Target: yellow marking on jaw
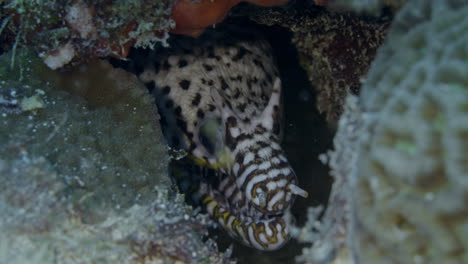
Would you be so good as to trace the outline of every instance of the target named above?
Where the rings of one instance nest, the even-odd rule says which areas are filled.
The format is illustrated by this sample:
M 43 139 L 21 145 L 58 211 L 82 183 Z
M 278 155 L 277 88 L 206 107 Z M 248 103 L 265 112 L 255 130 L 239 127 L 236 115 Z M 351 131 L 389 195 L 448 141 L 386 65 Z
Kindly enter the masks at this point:
M 267 244 L 263 242 L 260 238 L 260 235 L 263 231 L 263 233 L 265 232 L 264 228 L 265 229 L 263 225 L 257 225 L 256 223 L 252 223 L 251 226 L 254 232 L 254 238 L 258 244 L 259 243 L 264 249 L 266 249 L 268 248 Z
M 207 209 L 212 215 L 224 228 L 227 231 L 234 237 L 247 244 L 251 245 L 252 242 L 249 237 L 248 233 L 248 229 L 252 227 L 255 241 L 264 249 L 267 250 L 269 245 L 278 243 L 278 236 L 279 234 L 275 224 L 271 223 L 267 224 L 268 223 L 258 223 L 252 222 L 247 225 L 229 211 L 223 212 L 219 212 L 223 209 L 213 197 L 209 196 L 205 196 L 202 201 L 206 205 Z M 284 239 L 288 237 L 285 231 L 284 223 L 280 223 L 282 230 L 281 234 Z M 260 238 L 260 234 L 264 234 L 267 239 L 267 242 L 263 242 Z M 272 236 L 268 236 L 266 232 L 266 228 L 270 228 L 272 232 Z M 231 216 L 233 218 L 232 222 L 228 224 Z
M 203 200 L 202 202 L 207 205 L 212 201 L 215 200 L 209 196 L 206 196 Z
M 203 200 L 202 202 L 205 204 L 206 208 L 206 209 L 209 213 L 211 211 L 213 215 L 216 214 L 216 210 L 218 210 L 218 206 L 219 207 L 217 203 L 212 197 L 208 196 L 206 196 Z
M 220 211 L 219 213 L 220 206 L 217 204 L 215 204 L 214 207 L 213 216 L 214 214 L 215 218 L 220 218 Z
M 276 244 L 278 242 L 278 238 L 275 236 L 270 238 L 269 237 L 268 242 L 270 244 Z
M 220 166 L 220 168 L 225 168 L 223 169 L 231 168 L 234 163 L 234 156 L 232 152 L 226 147 L 224 147 L 223 150 L 222 150 L 216 154 L 217 158 L 217 162 Z
M 260 233 L 264 233 L 268 240 L 267 244 L 274 244 L 278 242 L 277 233 L 277 232 L 276 228 L 271 228 L 271 226 L 268 227 L 272 230 L 273 234 L 272 236 L 268 236 L 265 230 L 266 229 L 266 225 L 264 224 L 265 225 L 261 225 L 261 227 L 256 230 L 254 229 L 257 233 L 258 230 L 258 236 L 259 238 Z M 258 237 L 258 241 L 260 242 L 260 240 Z
M 242 227 L 242 222 L 238 220 L 238 219 L 236 216 L 232 224 L 232 227 L 234 230 L 238 230 L 238 227 Z
M 229 218 L 230 214 L 229 212 L 224 212 L 226 213 L 222 213 L 221 216 L 222 217 L 225 224 L 227 224 L 228 216 Z
M 190 159 L 192 159 L 198 166 L 203 167 L 209 167 L 215 169 L 217 168 L 211 167 L 210 166 L 210 165 L 206 159 L 200 158 L 195 157 L 197 156 L 191 155 L 190 154 Z
M 218 170 L 222 169 L 226 170 L 232 167 L 232 165 L 234 162 L 234 158 L 232 152 L 226 147 L 220 151 L 216 153 L 216 162 L 212 164 L 206 159 L 197 157 L 193 155 L 189 155 L 190 159 L 194 161 L 198 166 L 202 167 L 206 167 L 210 168 L 214 170 Z
M 229 231 L 230 231 L 236 235 L 239 239 L 243 239 L 243 237 L 240 232 L 244 232 L 243 224 L 238 218 L 234 216 L 229 212 L 219 213 L 220 208 L 219 204 L 210 196 L 206 196 L 202 201 L 208 209 L 213 209 L 207 211 L 212 211 L 212 214 L 216 220 L 222 219 L 224 224 L 222 225 Z M 234 217 L 234 219 L 230 226 L 227 225 L 228 221 L 227 221 L 230 216 Z
M 274 227 L 274 225 L 273 225 L 269 226 L 273 233 L 272 238 L 269 238 L 269 242 L 271 241 L 273 243 L 277 243 L 277 240 L 278 230 L 275 228 L 272 228 L 272 226 Z
M 243 224 L 236 216 L 232 224 L 232 229 L 236 234 L 239 238 L 243 240 L 243 237 L 241 233 L 245 233 L 243 226 Z
M 283 208 L 286 208 L 286 204 L 288 204 L 282 201 L 277 202 L 273 207 L 274 212 L 275 211 L 279 211 L 280 210 L 279 207 L 281 205 L 283 205 Z M 285 197 L 284 199 L 286 199 Z

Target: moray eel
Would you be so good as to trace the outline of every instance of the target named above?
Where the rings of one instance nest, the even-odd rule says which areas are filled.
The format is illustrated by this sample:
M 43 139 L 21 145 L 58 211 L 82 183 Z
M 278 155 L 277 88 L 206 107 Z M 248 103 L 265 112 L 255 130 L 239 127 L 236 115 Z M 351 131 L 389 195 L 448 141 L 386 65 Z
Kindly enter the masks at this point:
M 185 150 L 198 165 L 208 167 L 216 171 L 218 185 L 203 180 L 198 189 L 198 193 L 208 212 L 232 237 L 249 246 L 262 250 L 275 250 L 284 245 L 289 239 L 284 213 L 292 204 L 295 195 L 307 197 L 307 192 L 298 187 L 297 179 L 280 145 L 281 130 L 281 82 L 269 44 L 265 41 L 252 36 L 242 37 L 212 33 L 196 39 L 183 37 L 171 44 L 171 48 L 156 52 L 153 62 L 142 69 L 139 77 L 155 96 L 161 118 L 162 130 L 171 148 Z

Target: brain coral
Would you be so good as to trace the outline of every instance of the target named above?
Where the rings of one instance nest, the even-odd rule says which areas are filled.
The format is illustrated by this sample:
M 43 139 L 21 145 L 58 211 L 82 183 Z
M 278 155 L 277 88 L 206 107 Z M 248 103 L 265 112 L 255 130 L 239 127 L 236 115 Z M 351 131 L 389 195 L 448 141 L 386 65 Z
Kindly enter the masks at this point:
M 354 204 L 351 226 L 352 245 L 356 250 L 361 263 L 468 263 L 468 154 L 468 6 L 464 0 L 431 1 L 415 0 L 409 2 L 396 17 L 388 36 L 388 41 L 379 51 L 363 87 L 360 101 L 366 122 L 361 138 L 360 153 L 353 181 L 351 200 Z
M 296 237 L 303 241 L 313 242 L 313 247 L 304 250 L 298 260 L 307 263 L 318 258 L 323 263 L 330 263 L 330 259 L 338 260 L 342 252 L 351 252 L 345 263 L 468 263 L 468 116 L 468 6 L 466 0 L 411 0 L 405 5 L 396 16 L 384 45 L 380 47 L 362 88 L 359 98 L 352 96 L 347 101 L 335 140 L 335 150 L 327 156 L 335 181 L 327 210 L 320 225 L 305 226 Z M 317 214 L 311 211 L 310 215 L 315 219 Z

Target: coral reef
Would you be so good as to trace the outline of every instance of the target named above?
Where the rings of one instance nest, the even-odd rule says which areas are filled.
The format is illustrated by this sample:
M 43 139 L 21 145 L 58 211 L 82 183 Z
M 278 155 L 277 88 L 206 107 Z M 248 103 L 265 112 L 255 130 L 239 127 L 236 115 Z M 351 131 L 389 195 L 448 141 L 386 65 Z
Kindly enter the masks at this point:
M 172 0 L 114 1 L 98 1 L 90 2 L 82 0 L 74 1 L 70 0 L 62 1 L 25 1 L 11 0 L 2 2 L 2 7 L 0 29 L 1 49 L 15 51 L 18 46 L 26 45 L 33 47 L 51 69 L 56 69 L 66 65 L 84 62 L 97 57 L 113 56 L 119 58 L 126 58 L 131 46 L 140 47 L 152 47 L 159 42 L 165 45 L 170 32 L 194 36 L 200 35 L 206 27 L 221 22 L 231 8 L 242 0 L 217 1 L 205 0 L 200 1 L 182 0 Z M 262 6 L 270 6 L 284 4 L 289 0 L 248 0 L 247 2 Z
M 468 160 L 466 154 L 468 150 L 468 52 L 466 44 L 468 40 L 468 7 L 465 1 L 458 0 L 438 1 L 411 0 L 407 3 L 396 16 L 389 32 L 387 41 L 379 50 L 365 81 L 359 97 L 350 97 L 347 101 L 345 113 L 341 119 L 335 142 L 335 150 L 323 158 L 332 166 L 332 174 L 336 179 L 328 209 L 320 224 L 312 224 L 296 231 L 300 239 L 314 243 L 312 247 L 305 250 L 299 260 L 307 263 L 318 259 L 325 263 L 344 251 L 349 251 L 347 261 L 353 263 L 466 263 L 468 259 L 468 210 L 466 206 L 468 191 Z M 311 211 L 312 221 L 317 218 L 317 212 Z
M 343 106 L 346 95 L 350 93 L 357 94 L 361 85 L 360 81 L 368 70 L 377 49 L 384 40 L 389 21 L 369 21 L 351 14 L 344 14 L 332 12 L 312 6 L 304 10 L 292 10 L 288 12 L 280 12 L 273 10 L 258 11 L 252 18 L 259 23 L 270 25 L 276 24 L 290 29 L 293 33 L 292 41 L 298 50 L 301 65 L 306 71 L 313 86 L 317 91 L 317 106 L 320 112 L 325 113 L 328 121 L 333 128 L 343 110 Z
M 70 0 L 62 1 L 24 1 L 10 0 L 2 2 L 2 7 L 0 33 L 1 44 L 2 49 L 15 51 L 18 46 L 25 45 L 32 46 L 50 68 L 55 69 L 63 66 L 71 62 L 83 62 L 91 58 L 108 56 L 121 57 L 126 57 L 130 47 L 135 46 L 151 47 L 157 42 L 165 42 L 168 36 L 168 31 L 174 27 L 174 22 L 170 17 L 173 0 L 143 1 L 95 1 L 91 4 L 82 0 L 74 1 Z
M 214 223 L 185 204 L 183 197 L 173 190 L 166 171 L 169 158 L 157 122 L 157 115 L 153 100 L 133 75 L 111 67 L 107 62 L 91 60 L 96 57 L 111 55 L 124 58 L 131 45 L 151 46 L 157 41 L 164 41 L 172 27 L 171 8 L 174 1 L 98 1 L 94 7 L 85 1 L 50 1 L 10 1 L 2 1 L 0 31 L 1 51 L 12 51 L 0 57 L 0 147 L 0 262 L 17 263 L 232 263 L 229 250 L 221 254 L 212 240 L 206 240 L 207 228 Z M 255 11 L 251 18 L 262 24 L 283 26 L 291 30 L 301 61 L 318 93 L 318 105 L 332 125 L 339 118 L 334 150 L 320 157 L 333 168 L 331 173 L 335 180 L 327 208 L 309 208 L 309 221 L 302 227 L 293 228 L 290 232 L 299 242 L 310 244 L 295 261 L 303 263 L 468 263 L 468 177 L 468 18 L 467 0 L 416 0 L 318 1 L 324 8 L 311 4 L 304 10 L 293 9 Z M 334 8 L 377 14 L 385 7 L 399 9 L 387 37 L 367 73 L 369 65 L 386 34 L 388 21 L 373 20 L 327 10 Z M 68 72 L 54 72 L 44 67 L 33 53 L 41 52 L 43 61 L 52 69 L 84 61 L 91 62 Z M 288 257 L 269 256 L 268 260 L 285 261 Z M 34 46 L 35 52 L 27 52 L 22 45 Z M 290 253 L 301 248 L 293 241 Z M 255 1 L 260 5 L 273 3 L 266 1 Z M 156 12 L 145 12 L 150 5 Z M 143 14 L 139 5 L 146 7 Z
M 194 213 L 191 207 L 185 205 L 183 197 L 172 190 L 167 173 L 167 163 L 169 159 L 157 122 L 157 113 L 151 97 L 134 76 L 121 70 L 113 69 L 108 63 L 100 62 L 78 68 L 76 73 L 60 74 L 52 72 L 43 66 L 33 53 L 19 49 L 16 53 L 17 64 L 13 70 L 9 69 L 10 53 L 0 57 L 0 158 L 0 228 L 2 235 L 0 242 L 0 260 L 11 263 L 229 263 L 229 252 L 220 254 L 212 240 L 203 242 L 206 229 L 210 222 L 207 216 Z M 71 86 L 70 90 L 87 98 L 88 102 L 78 97 L 57 89 L 61 86 Z

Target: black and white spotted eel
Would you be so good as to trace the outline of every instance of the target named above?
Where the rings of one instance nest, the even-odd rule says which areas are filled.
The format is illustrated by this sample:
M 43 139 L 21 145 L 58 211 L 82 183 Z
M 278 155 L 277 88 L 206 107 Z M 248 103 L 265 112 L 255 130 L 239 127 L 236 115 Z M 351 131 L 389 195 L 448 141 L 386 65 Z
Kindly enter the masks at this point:
M 295 195 L 307 197 L 307 193 L 297 186 L 297 178 L 280 145 L 281 130 L 281 83 L 269 43 L 260 39 L 252 40 L 252 35 L 241 37 L 217 33 L 206 34 L 198 39 L 182 38 L 172 44 L 170 48 L 157 53 L 150 64 L 146 65 L 139 77 L 154 94 L 160 113 L 163 132 L 171 148 L 185 150 L 196 163 L 216 170 L 219 184 L 214 185 L 207 181 L 201 182 L 198 192 L 208 212 L 231 236 L 249 246 L 262 250 L 275 250 L 284 245 L 289 239 L 287 224 L 283 214 L 291 207 Z

